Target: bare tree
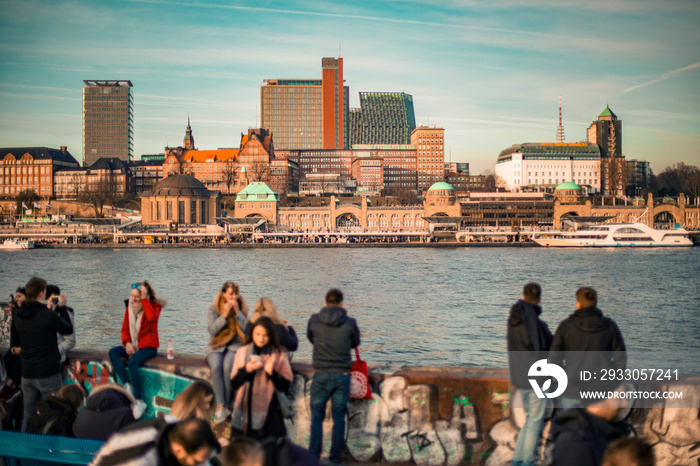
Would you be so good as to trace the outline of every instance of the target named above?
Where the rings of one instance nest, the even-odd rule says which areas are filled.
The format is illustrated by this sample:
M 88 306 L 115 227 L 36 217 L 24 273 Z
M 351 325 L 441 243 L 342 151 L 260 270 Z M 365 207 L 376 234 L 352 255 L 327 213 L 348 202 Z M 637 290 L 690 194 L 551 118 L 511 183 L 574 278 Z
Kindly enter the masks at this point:
M 264 163 L 257 162 L 252 164 L 248 173 L 251 181 L 253 182 L 260 181 L 267 181 L 269 174 L 269 163 Z
M 116 184 L 112 176 L 111 175 L 104 177 L 99 177 L 97 181 L 93 183 L 87 183 L 85 189 L 81 195 L 80 200 L 87 203 L 91 204 L 94 210 L 95 217 L 101 218 L 104 216 L 103 211 L 105 205 L 109 202 L 113 202 L 117 196 L 117 189 Z
M 234 184 L 236 177 L 236 166 L 234 158 L 229 158 L 225 163 L 221 169 L 221 173 L 223 176 L 223 181 L 227 188 L 227 193 L 230 194 L 230 187 Z

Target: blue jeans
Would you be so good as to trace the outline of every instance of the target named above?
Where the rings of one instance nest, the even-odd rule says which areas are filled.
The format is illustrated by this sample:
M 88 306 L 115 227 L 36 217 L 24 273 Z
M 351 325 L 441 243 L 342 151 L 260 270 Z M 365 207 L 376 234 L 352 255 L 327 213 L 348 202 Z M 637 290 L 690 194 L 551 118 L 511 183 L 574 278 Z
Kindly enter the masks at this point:
M 214 392 L 216 405 L 222 405 L 229 407 L 231 403 L 232 390 L 231 379 L 231 373 L 235 355 L 235 351 L 230 351 L 226 349 L 221 352 L 214 352 L 210 353 L 206 356 L 206 360 L 210 368 L 213 388 Z
M 537 458 L 537 447 L 545 422 L 545 418 L 551 403 L 549 399 L 542 399 L 538 398 L 533 390 L 523 389 L 519 389 L 523 401 L 523 405 L 526 415 L 526 421 L 518 435 L 512 463 L 513 466 L 533 466 Z
M 323 422 L 325 418 L 327 403 L 330 397 L 333 423 L 330 456 L 330 461 L 336 463 L 340 462 L 342 452 L 344 448 L 345 426 L 347 411 L 347 407 L 350 385 L 349 371 L 343 373 L 318 373 L 314 374 L 310 391 L 311 417 L 311 426 L 309 450 L 316 458 L 320 458 L 323 441 Z
M 30 415 L 33 413 L 36 403 L 46 396 L 58 392 L 62 387 L 62 377 L 60 373 L 46 378 L 39 378 L 33 379 L 22 377 L 21 384 L 21 388 L 23 395 L 23 416 L 21 428 L 21 432 L 25 432 Z
M 157 348 L 141 348 L 128 358 L 128 374 L 121 358 L 127 356 L 126 349 L 122 346 L 113 347 L 109 352 L 109 356 L 113 369 L 123 384 L 130 383 L 132 387 L 134 397 L 138 400 L 142 400 L 141 387 L 141 382 L 138 370 L 145 362 L 153 358 L 157 355 Z

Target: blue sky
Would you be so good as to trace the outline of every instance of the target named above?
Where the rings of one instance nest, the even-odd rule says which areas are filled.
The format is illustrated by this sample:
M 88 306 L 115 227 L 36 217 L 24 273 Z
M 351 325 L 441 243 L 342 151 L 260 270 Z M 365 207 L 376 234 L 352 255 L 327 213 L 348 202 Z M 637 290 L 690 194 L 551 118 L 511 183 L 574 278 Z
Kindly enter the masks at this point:
M 81 91 L 83 79 L 129 79 L 134 85 L 134 155 L 162 152 L 164 145 L 181 145 L 189 113 L 197 148 L 237 147 L 242 132 L 259 124 L 260 87 L 266 78 L 321 78 L 321 57 L 342 55 L 352 106 L 359 106 L 358 91 L 402 91 L 413 94 L 417 123 L 443 126 L 446 131 L 446 160 L 470 162 L 474 173 L 492 169 L 499 151 L 515 143 L 554 141 L 558 120 L 558 96 L 562 95 L 566 142 L 584 140 L 586 128 L 608 104 L 623 122 L 623 152 L 627 157 L 651 161 L 656 172 L 677 161 L 700 165 L 700 2 L 693 0 L 596 0 L 386 1 L 320 2 L 148 0 L 0 1 L 0 146 L 67 146 L 76 158 L 81 158 Z

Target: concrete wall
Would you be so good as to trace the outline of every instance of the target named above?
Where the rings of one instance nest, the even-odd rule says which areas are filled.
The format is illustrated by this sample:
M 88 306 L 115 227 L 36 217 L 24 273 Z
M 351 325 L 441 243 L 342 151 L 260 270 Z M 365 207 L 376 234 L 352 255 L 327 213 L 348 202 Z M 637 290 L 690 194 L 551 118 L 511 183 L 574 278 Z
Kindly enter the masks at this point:
M 518 431 L 524 422 L 524 413 L 518 409 L 511 409 L 506 370 L 475 368 L 396 368 L 370 365 L 373 399 L 353 401 L 349 404 L 347 447 L 351 456 L 358 462 L 412 463 L 419 465 L 510 465 Z M 700 460 L 700 410 L 669 408 L 661 403 L 653 409 L 637 409 L 632 411 L 629 418 L 639 435 L 654 444 L 659 465 L 697 464 Z M 151 360 L 142 372 L 144 399 L 148 404 L 146 416 L 151 417 L 160 412 L 167 412 L 175 396 L 192 380 L 198 378 L 209 380 L 210 374 L 202 357 L 182 357 L 171 360 L 161 357 Z M 292 392 L 297 414 L 295 420 L 287 425 L 290 438 L 297 444 L 307 447 L 310 431 L 309 393 L 312 369 L 309 363 L 294 362 L 295 377 Z M 64 375 L 64 383 L 80 383 L 87 391 L 115 379 L 106 353 L 75 353 L 71 355 L 72 366 Z M 673 385 L 668 389 L 682 390 L 695 398 L 694 406 L 700 406 L 700 376 L 690 381 Z M 330 445 L 331 422 L 329 409 L 324 426 L 324 449 L 327 456 Z M 215 427 L 218 435 L 227 435 L 228 425 L 221 424 Z

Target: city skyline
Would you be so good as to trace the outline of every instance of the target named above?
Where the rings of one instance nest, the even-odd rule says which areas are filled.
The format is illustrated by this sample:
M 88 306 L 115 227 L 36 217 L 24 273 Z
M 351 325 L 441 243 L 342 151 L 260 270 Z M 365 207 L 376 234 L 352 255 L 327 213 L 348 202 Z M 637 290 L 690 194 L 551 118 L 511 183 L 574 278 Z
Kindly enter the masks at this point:
M 697 2 L 557 2 L 544 0 L 524 6 L 508 0 L 483 5 L 477 2 L 358 2 L 352 3 L 270 2 L 264 7 L 214 2 L 139 0 L 116 2 L 1 2 L 0 29 L 3 33 L 0 79 L 0 146 L 66 146 L 81 161 L 81 88 L 84 79 L 129 79 L 134 84 L 134 156 L 162 152 L 165 145 L 180 145 L 189 114 L 199 148 L 236 147 L 241 133 L 260 124 L 260 87 L 265 79 L 290 78 L 321 79 L 320 58 L 341 56 L 344 60 L 345 85 L 350 87 L 350 107 L 359 107 L 359 92 L 405 92 L 413 96 L 417 124 L 445 127 L 445 161 L 469 162 L 474 173 L 492 169 L 501 150 L 518 143 L 555 141 L 558 122 L 558 98 L 561 93 L 566 143 L 585 140 L 587 127 L 609 105 L 623 122 L 623 154 L 629 159 L 650 160 L 655 173 L 674 162 L 697 164 L 700 159 L 700 59 L 698 55 L 700 6 Z

